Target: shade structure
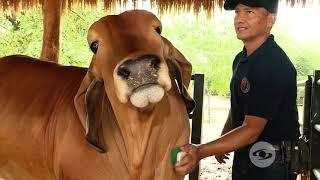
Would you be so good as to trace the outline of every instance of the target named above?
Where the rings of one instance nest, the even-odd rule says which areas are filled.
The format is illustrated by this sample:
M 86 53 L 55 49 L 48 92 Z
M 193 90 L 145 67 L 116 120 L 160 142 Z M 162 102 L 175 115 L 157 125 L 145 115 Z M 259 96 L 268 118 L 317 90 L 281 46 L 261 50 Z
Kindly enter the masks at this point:
M 210 13 L 216 7 L 222 8 L 223 6 L 224 0 L 141 0 L 144 1 L 150 1 L 152 5 L 157 5 L 159 12 L 163 12 L 169 9 L 183 10 L 190 11 L 192 10 L 197 13 L 202 9 Z M 41 7 L 45 2 L 51 0 L 1 0 L 0 3 L 2 10 L 12 9 L 16 11 L 22 9 L 34 8 Z M 72 7 L 75 5 L 91 6 L 95 6 L 98 2 L 98 0 L 62 0 L 62 4 L 63 8 L 67 9 Z M 130 1 L 135 4 L 139 0 L 104 0 L 104 4 L 106 9 L 110 9 L 116 5 L 124 5 Z M 307 2 L 307 0 L 281 0 L 286 1 L 288 5 L 293 6 L 298 4 L 304 6 Z M 308 0 L 311 1 L 313 0 Z
M 202 10 L 206 11 L 208 16 L 211 16 L 214 12 L 213 10 L 217 7 L 221 9 L 223 6 L 225 0 L 0 0 L 0 10 L 6 11 L 7 10 L 16 11 L 24 9 L 35 8 L 42 8 L 43 16 L 43 40 L 42 49 L 40 57 L 41 59 L 50 61 L 59 62 L 60 42 L 60 24 L 62 12 L 67 9 L 71 9 L 73 6 L 78 5 L 85 7 L 94 6 L 99 2 L 103 2 L 105 9 L 109 10 L 117 6 L 124 6 L 128 3 L 133 3 L 133 5 L 137 5 L 139 2 L 144 1 L 144 2 L 149 1 L 151 4 L 151 6 L 156 6 L 160 14 L 168 10 L 175 10 L 192 11 L 196 14 Z M 300 5 L 304 6 L 307 2 L 307 0 L 280 0 L 285 2 L 291 6 Z M 308 0 L 308 2 L 315 1 L 317 0 Z

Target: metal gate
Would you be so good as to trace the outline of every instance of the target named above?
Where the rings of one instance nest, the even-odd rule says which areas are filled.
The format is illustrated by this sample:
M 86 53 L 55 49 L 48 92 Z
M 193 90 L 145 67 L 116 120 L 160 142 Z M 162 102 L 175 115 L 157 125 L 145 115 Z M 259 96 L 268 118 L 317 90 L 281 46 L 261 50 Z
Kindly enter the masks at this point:
M 309 174 L 310 180 L 320 180 L 320 70 L 316 70 L 313 76 L 308 76 L 308 80 L 305 83 L 305 97 L 304 102 L 303 125 L 303 133 L 309 141 L 308 146 L 309 144 L 310 151 L 309 164 L 310 170 Z
M 194 88 L 193 97 L 195 101 L 196 105 L 195 109 L 194 110 L 190 115 L 189 113 L 189 118 L 192 119 L 191 138 L 191 143 L 194 144 L 200 144 L 201 142 L 202 119 L 203 100 L 204 80 L 204 74 L 194 74 L 196 75 L 192 75 L 192 79 L 190 79 L 194 81 Z M 189 180 L 198 180 L 199 176 L 199 166 L 197 166 L 193 172 L 189 174 Z

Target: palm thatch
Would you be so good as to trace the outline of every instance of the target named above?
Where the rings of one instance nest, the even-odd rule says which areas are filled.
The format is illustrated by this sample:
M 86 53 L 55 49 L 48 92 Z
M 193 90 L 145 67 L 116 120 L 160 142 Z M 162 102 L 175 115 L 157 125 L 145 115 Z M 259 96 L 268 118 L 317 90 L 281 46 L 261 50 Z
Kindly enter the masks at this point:
M 203 9 L 209 13 L 211 13 L 216 6 L 222 8 L 224 0 L 150 0 L 152 5 L 156 5 L 161 13 L 169 9 L 184 10 L 189 11 L 193 10 L 196 13 Z M 41 7 L 44 2 L 50 0 L 0 0 L 0 5 L 3 11 L 10 9 L 16 11 L 21 9 L 36 8 Z M 98 0 L 61 0 L 63 8 L 70 8 L 74 5 L 95 6 Z M 105 9 L 109 9 L 113 7 L 117 4 L 124 5 L 130 0 L 104 0 Z M 292 6 L 299 4 L 303 6 L 305 5 L 307 0 L 284 0 L 288 4 Z M 134 4 L 138 1 L 136 0 L 132 0 Z

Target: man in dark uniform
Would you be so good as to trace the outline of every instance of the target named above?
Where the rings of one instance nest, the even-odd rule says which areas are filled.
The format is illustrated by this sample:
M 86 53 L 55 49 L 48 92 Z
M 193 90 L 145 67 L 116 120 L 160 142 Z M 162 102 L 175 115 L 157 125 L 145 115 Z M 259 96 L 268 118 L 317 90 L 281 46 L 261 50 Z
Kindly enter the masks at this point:
M 289 174 L 288 163 L 285 159 L 283 144 L 297 139 L 300 135 L 299 131 L 298 114 L 296 103 L 297 90 L 296 83 L 296 70 L 286 54 L 277 44 L 274 40 L 274 36 L 270 32 L 275 22 L 278 4 L 278 0 L 226 0 L 224 6 L 225 10 L 235 10 L 234 25 L 238 40 L 243 40 L 244 46 L 243 50 L 235 57 L 232 68 L 233 74 L 230 85 L 231 95 L 231 106 L 228 118 L 223 129 L 221 137 L 208 143 L 200 145 L 186 145 L 180 148 L 188 154 L 175 166 L 176 172 L 183 174 L 191 172 L 201 159 L 210 156 L 215 155 L 218 162 L 223 163 L 228 153 L 234 151 L 234 158 L 232 172 L 232 180 L 284 180 L 295 179 L 295 176 Z

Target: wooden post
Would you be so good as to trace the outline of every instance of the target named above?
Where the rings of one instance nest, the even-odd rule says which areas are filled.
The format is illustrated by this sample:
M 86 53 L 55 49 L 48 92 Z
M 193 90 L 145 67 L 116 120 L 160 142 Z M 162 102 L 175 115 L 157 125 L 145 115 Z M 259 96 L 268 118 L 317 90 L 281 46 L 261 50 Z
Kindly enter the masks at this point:
M 47 61 L 57 62 L 59 61 L 60 41 L 60 22 L 62 10 L 62 1 L 60 0 L 44 0 L 42 9 L 43 15 L 43 37 L 42 50 L 40 58 Z

